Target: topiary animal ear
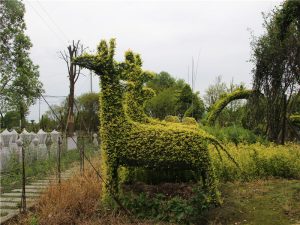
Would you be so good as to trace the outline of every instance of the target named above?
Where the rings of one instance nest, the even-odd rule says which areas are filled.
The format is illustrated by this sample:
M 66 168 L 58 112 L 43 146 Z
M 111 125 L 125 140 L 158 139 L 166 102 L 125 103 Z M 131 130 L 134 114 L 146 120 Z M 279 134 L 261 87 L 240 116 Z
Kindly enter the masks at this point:
M 134 53 L 130 50 L 129 50 L 125 52 L 125 63 L 127 63 L 134 64 L 135 62 L 135 58 Z
M 140 54 L 136 54 L 135 57 L 135 62 L 137 66 L 142 67 L 142 62 L 143 64 Z

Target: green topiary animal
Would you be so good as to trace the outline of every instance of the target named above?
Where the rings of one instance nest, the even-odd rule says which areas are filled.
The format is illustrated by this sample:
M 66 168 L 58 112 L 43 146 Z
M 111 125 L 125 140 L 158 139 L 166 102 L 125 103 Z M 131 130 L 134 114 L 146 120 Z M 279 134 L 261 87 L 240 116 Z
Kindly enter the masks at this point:
M 112 39 L 109 46 L 106 41 L 101 41 L 97 49 L 97 55 L 90 55 L 86 54 L 76 59 L 74 63 L 82 67 L 92 70 L 100 76 L 101 93 L 100 98 L 100 132 L 102 143 L 102 172 L 105 182 L 103 182 L 103 195 L 105 199 L 109 194 L 118 195 L 118 169 L 120 166 L 131 167 L 170 169 L 189 169 L 195 171 L 202 176 L 204 187 L 211 202 L 218 204 L 220 201 L 220 197 L 210 155 L 207 146 L 207 138 L 194 130 L 181 127 L 164 126 L 138 123 L 131 120 L 125 113 L 123 102 L 123 86 L 120 81 L 122 73 L 123 63 L 119 63 L 114 60 L 115 44 L 114 38 Z

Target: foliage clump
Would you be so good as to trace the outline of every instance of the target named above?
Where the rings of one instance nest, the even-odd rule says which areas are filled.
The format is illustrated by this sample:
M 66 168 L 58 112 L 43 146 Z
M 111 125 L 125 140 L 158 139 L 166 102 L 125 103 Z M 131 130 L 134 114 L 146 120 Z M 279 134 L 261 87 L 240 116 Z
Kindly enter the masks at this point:
M 300 149 L 299 145 L 290 143 L 284 146 L 282 145 L 270 144 L 266 145 L 259 143 L 253 144 L 239 144 L 238 148 L 232 144 L 227 145 L 230 155 L 238 162 L 240 169 L 235 168 L 230 161 L 226 158 L 222 152 L 220 155 L 211 149 L 212 158 L 216 169 L 216 173 L 219 179 L 225 181 L 230 181 L 239 180 L 246 181 L 256 179 L 263 179 L 275 177 L 275 178 L 300 179 Z
M 184 117 L 182 120 L 182 124 L 188 125 L 195 126 L 197 127 L 198 125 L 197 121 L 192 117 Z

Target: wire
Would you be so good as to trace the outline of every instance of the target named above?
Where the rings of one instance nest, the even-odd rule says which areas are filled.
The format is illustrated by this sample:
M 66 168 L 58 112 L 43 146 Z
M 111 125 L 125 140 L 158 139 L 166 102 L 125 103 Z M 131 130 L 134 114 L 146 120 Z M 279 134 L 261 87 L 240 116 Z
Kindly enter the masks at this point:
M 27 1 L 28 5 L 32 6 L 31 7 L 35 12 L 42 20 L 51 31 L 53 32 L 54 36 L 56 36 L 58 40 L 59 40 L 63 43 L 64 47 L 67 43 L 67 42 L 57 35 L 57 34 L 48 23 L 35 8 L 30 2 L 31 1 Z
M 37 1 L 37 2 L 40 7 L 45 13 L 47 16 L 55 26 L 57 29 L 62 35 L 67 40 L 69 40 L 68 36 L 64 33 L 64 31 L 59 27 L 55 21 L 49 14 L 40 1 Z

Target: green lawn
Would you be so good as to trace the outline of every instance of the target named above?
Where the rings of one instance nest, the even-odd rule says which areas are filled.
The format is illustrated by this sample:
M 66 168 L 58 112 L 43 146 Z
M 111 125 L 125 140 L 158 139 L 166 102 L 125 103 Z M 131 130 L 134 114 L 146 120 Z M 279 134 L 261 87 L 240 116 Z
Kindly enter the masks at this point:
M 271 180 L 260 180 L 244 183 L 243 182 L 227 183 L 221 185 L 222 195 L 224 199 L 224 203 L 220 208 L 212 209 L 206 216 L 206 223 L 211 225 L 216 224 L 234 224 L 271 225 L 300 224 L 300 180 L 273 179 Z

